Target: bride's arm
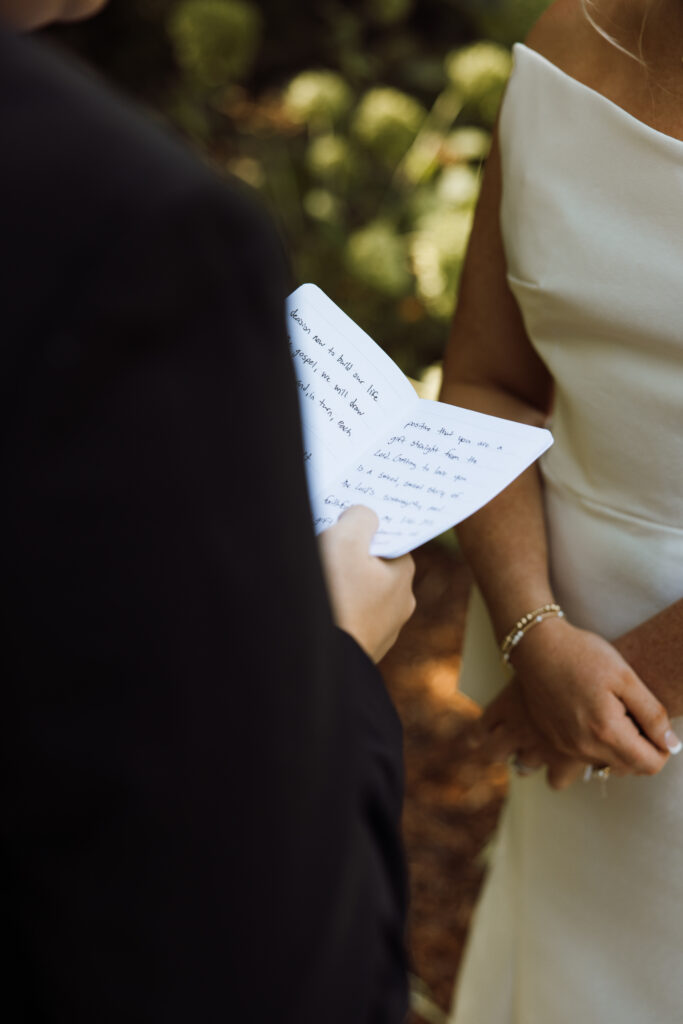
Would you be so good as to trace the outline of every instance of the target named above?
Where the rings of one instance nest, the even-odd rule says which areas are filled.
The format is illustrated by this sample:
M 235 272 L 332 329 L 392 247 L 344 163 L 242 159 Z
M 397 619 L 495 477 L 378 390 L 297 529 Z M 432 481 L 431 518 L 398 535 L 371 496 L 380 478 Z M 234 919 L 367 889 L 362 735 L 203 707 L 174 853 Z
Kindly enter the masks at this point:
M 552 378 L 529 342 L 517 304 L 508 286 L 499 221 L 501 178 L 499 146 L 494 136 L 464 267 L 457 308 L 445 357 L 441 401 L 543 427 L 552 401 Z M 497 632 L 503 635 L 523 612 L 552 601 L 539 474 L 535 465 L 520 477 L 494 501 L 458 528 L 459 537 L 482 588 Z
M 566 620 L 548 619 L 525 635 L 513 657 L 529 711 L 537 727 L 562 753 L 587 762 L 608 763 L 618 769 L 652 773 L 661 769 L 666 759 L 666 732 L 671 728 L 665 710 L 613 646 L 595 635 L 571 626 Z M 503 247 L 500 232 L 501 169 L 498 143 L 494 138 L 463 274 L 457 311 L 445 359 L 441 400 L 531 424 L 543 424 L 552 400 L 552 378 L 529 342 L 517 304 L 507 284 Z M 486 507 L 461 525 L 457 533 L 487 602 L 496 634 L 500 640 L 523 613 L 555 600 L 550 583 L 540 476 L 533 467 Z

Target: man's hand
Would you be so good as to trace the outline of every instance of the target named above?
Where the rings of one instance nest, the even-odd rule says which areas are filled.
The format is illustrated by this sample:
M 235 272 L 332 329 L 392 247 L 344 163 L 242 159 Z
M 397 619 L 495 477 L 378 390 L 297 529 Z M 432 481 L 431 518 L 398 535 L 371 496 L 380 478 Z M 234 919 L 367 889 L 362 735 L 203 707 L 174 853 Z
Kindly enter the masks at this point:
M 412 592 L 414 563 L 410 554 L 389 561 L 369 555 L 370 544 L 379 524 L 376 514 L 363 506 L 354 506 L 343 513 L 336 524 L 319 536 L 320 552 L 336 624 L 352 636 L 375 662 L 379 661 L 394 644 L 402 627 L 415 610 L 415 599 Z

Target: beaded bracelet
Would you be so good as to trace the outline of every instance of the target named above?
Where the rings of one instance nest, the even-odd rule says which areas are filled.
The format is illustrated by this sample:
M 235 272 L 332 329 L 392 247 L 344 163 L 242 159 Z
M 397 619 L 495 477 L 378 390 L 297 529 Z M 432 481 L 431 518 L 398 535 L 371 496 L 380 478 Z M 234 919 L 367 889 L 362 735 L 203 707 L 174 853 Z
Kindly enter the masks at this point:
M 562 618 L 566 615 L 559 605 L 555 603 L 549 603 L 526 614 L 519 619 L 505 637 L 501 644 L 501 651 L 503 662 L 509 664 L 511 656 L 525 634 L 536 625 L 548 618 L 555 617 Z

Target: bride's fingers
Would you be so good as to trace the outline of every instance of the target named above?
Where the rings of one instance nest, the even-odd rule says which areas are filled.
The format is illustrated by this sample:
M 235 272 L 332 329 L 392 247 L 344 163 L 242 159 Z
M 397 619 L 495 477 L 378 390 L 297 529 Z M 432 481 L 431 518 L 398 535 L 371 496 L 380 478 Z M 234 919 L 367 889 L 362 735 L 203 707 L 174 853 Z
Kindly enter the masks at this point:
M 483 735 L 480 747 L 481 755 L 490 761 L 504 763 L 519 751 L 521 744 L 520 736 L 516 731 L 503 724 L 499 724 L 495 728 L 487 730 Z
M 651 775 L 656 774 L 664 767 L 669 756 L 653 744 L 639 729 L 640 722 L 636 723 L 628 713 L 619 699 L 614 697 L 622 705 L 611 718 L 610 722 L 602 729 L 599 737 L 601 741 L 592 753 L 590 760 L 596 763 L 604 763 L 616 770 L 624 770 L 629 773 Z
M 535 774 L 539 770 L 546 764 L 546 759 L 540 751 L 536 749 L 521 749 L 510 758 L 510 765 L 517 775 L 522 778 Z
M 500 727 L 504 727 L 508 724 L 509 716 L 501 701 L 496 701 L 492 705 L 485 709 L 478 723 L 478 724 L 483 735 L 487 735 Z
M 491 739 L 490 731 L 482 726 L 481 718 L 467 726 L 460 736 L 461 749 L 465 752 L 470 760 L 483 764 L 487 764 L 491 762 L 492 758 L 489 750 L 489 746 Z
M 548 764 L 547 773 L 547 780 L 550 787 L 556 790 L 563 790 L 567 788 L 583 776 L 585 765 L 580 762 L 566 758 L 557 758 Z
M 628 711 L 636 722 L 643 734 L 665 754 L 679 754 L 683 749 L 683 745 L 674 731 L 669 717 L 664 707 L 654 695 L 638 678 L 628 679 L 620 695 Z

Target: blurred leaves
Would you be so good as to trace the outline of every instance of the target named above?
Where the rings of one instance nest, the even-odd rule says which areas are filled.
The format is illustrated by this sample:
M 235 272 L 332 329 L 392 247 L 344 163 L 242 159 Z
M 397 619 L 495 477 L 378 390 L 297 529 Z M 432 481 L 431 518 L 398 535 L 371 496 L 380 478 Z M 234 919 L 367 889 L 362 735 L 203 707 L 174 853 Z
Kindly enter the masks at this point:
M 119 0 L 91 24 L 59 33 L 129 88 L 136 87 L 206 154 L 217 169 L 237 176 L 259 192 L 281 227 L 298 280 L 313 280 L 389 351 L 408 374 L 418 378 L 440 358 L 453 309 L 492 128 L 511 66 L 510 42 L 522 37 L 546 0 L 321 0 L 314 6 L 287 0 Z
M 367 92 L 358 105 L 351 126 L 352 135 L 379 161 L 390 169 L 394 167 L 410 146 L 426 116 L 426 111 L 415 98 L 394 88 L 386 87 L 376 87 Z
M 540 15 L 550 4 L 552 0 L 455 0 L 455 4 L 470 15 L 478 31 L 482 34 L 506 46 L 511 46 L 514 42 L 524 39 L 534 23 Z
M 395 298 L 408 294 L 412 287 L 412 279 L 408 265 L 408 247 L 406 238 L 398 233 L 394 224 L 388 221 L 376 220 L 353 233 L 349 238 L 345 248 L 345 258 L 347 267 L 360 281 L 384 295 Z
M 242 78 L 251 70 L 259 47 L 261 31 L 261 17 L 255 5 L 244 0 L 184 0 L 172 10 L 168 20 L 168 29 L 179 65 L 189 78 L 208 88 L 216 88 Z
M 371 19 L 381 25 L 392 25 L 406 18 L 413 6 L 412 0 L 369 0 L 368 7 L 368 14 Z
M 342 136 L 329 133 L 317 136 L 310 143 L 307 152 L 306 160 L 309 173 L 315 178 L 341 189 L 345 188 L 351 179 L 354 167 L 354 157 L 353 152 L 347 140 Z
M 486 125 L 492 125 L 495 119 L 506 83 L 512 68 L 512 59 L 508 50 L 494 43 L 480 42 L 447 55 L 445 64 L 449 79 Z
M 310 126 L 314 130 L 328 128 L 347 114 L 353 102 L 353 92 L 341 74 L 328 70 L 312 70 L 300 73 L 292 79 L 284 94 L 284 105 L 287 112 L 294 120 Z

